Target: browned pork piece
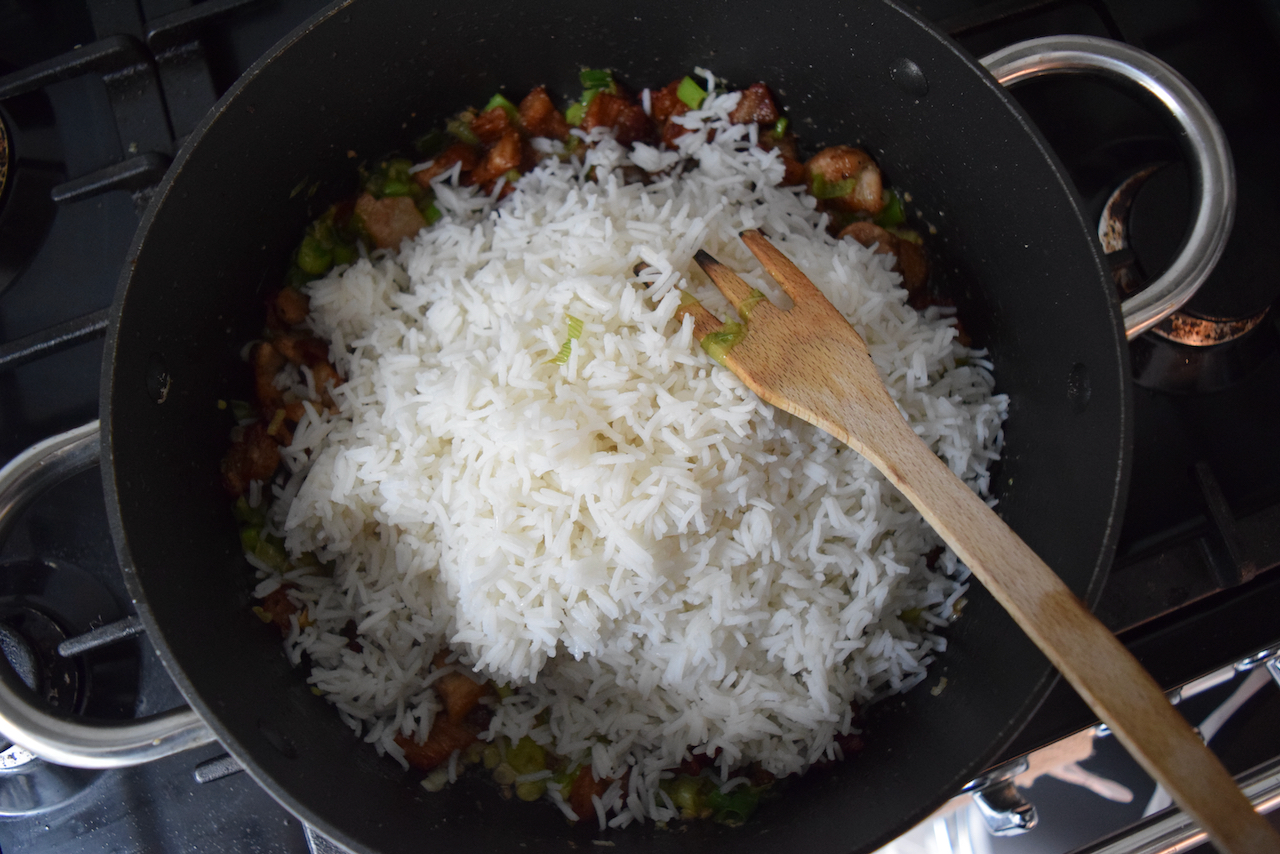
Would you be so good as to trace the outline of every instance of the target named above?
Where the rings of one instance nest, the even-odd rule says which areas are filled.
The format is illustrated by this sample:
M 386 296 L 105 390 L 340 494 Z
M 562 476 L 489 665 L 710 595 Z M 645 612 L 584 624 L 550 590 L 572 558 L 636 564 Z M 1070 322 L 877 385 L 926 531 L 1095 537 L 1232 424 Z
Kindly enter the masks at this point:
M 426 225 L 426 220 L 416 206 L 412 198 L 405 196 L 387 196 L 379 199 L 367 192 L 360 195 L 355 202 L 355 212 L 359 217 L 368 236 L 378 248 L 397 248 L 403 239 L 413 236 Z
M 838 237 L 850 237 L 865 246 L 874 247 L 877 254 L 894 254 L 897 260 L 893 268 L 903 276 L 903 286 L 908 292 L 910 304 L 919 310 L 930 302 L 926 287 L 929 269 L 927 257 L 922 247 L 908 238 L 899 236 L 869 221 L 858 221 L 849 225 L 839 232 Z
M 811 192 L 817 198 L 836 210 L 877 214 L 883 207 L 883 185 L 880 170 L 869 154 L 861 149 L 845 145 L 837 145 L 822 150 L 807 161 L 805 171 Z
M 531 91 L 520 103 L 518 108 L 520 125 L 530 136 L 543 137 L 564 141 L 569 137 L 570 128 L 563 115 L 554 105 L 544 86 L 539 86 Z

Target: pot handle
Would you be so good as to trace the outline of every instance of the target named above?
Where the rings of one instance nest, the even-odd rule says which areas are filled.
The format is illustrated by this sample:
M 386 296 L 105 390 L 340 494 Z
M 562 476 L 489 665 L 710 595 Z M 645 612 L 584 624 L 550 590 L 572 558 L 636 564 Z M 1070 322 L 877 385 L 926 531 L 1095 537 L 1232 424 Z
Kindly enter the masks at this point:
M 0 655 L 0 734 L 34 755 L 58 765 L 85 768 L 113 768 L 140 764 L 164 757 L 216 740 L 212 731 L 190 707 L 183 707 L 132 721 L 99 721 L 51 712 L 21 680 L 6 660 Z M 95 421 L 49 438 L 29 448 L 0 469 L 0 544 L 6 539 L 16 518 L 35 498 L 62 481 L 97 464 L 100 458 L 99 422 Z
M 1010 87 L 1024 81 L 1051 74 L 1088 73 L 1117 81 L 1151 95 L 1170 113 L 1179 130 L 1179 139 L 1193 174 L 1195 219 L 1176 256 L 1165 272 L 1143 290 L 1121 302 L 1127 338 L 1134 339 L 1188 301 L 1207 278 L 1223 252 L 1233 222 L 1236 199 L 1234 167 L 1226 137 L 1207 103 L 1185 78 L 1159 58 L 1121 42 L 1089 36 L 1065 35 L 1032 39 L 1011 45 L 978 60 L 1003 86 Z

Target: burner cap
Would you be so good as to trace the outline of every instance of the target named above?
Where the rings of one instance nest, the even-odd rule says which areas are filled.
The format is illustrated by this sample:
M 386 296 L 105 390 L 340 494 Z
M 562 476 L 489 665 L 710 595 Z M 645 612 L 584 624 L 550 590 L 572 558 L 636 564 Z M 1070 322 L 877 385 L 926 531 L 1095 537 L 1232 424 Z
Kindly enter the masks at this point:
M 1270 245 L 1280 224 L 1280 212 L 1269 194 L 1255 182 L 1241 180 L 1237 187 L 1237 203 L 1233 228 L 1222 257 L 1204 284 L 1182 309 L 1187 314 L 1210 321 L 1242 321 L 1257 317 L 1280 297 L 1280 283 L 1268 254 L 1255 252 L 1256 246 Z M 1129 217 L 1128 243 L 1142 270 L 1151 278 L 1160 274 L 1174 257 L 1180 245 L 1190 218 L 1190 190 L 1186 165 L 1176 161 L 1156 170 L 1137 191 Z

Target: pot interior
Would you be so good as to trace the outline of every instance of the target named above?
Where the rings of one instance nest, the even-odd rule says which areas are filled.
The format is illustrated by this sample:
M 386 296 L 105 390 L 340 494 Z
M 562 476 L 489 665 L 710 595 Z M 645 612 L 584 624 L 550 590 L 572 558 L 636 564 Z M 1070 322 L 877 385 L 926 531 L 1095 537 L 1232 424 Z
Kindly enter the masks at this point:
M 118 292 L 103 387 L 108 502 L 118 549 L 141 614 L 180 688 L 251 774 L 300 817 L 355 850 L 563 849 L 567 839 L 589 845 L 592 828 L 568 828 L 555 809 L 499 800 L 488 785 L 467 782 L 433 795 L 357 739 L 286 661 L 277 634 L 251 614 L 252 571 L 240 556 L 235 524 L 217 474 L 229 427 L 216 401 L 249 396 L 249 371 L 238 355 L 243 344 L 261 334 L 264 297 L 278 286 L 304 225 L 333 201 L 355 190 L 355 165 L 401 148 L 465 105 L 482 105 L 498 89 L 517 96 L 541 83 L 562 100 L 577 95 L 580 67 L 609 67 L 634 88 L 663 84 L 702 65 L 739 87 L 762 79 L 772 87 L 807 153 L 837 141 L 865 146 L 893 182 L 911 193 L 913 212 L 939 232 L 929 245 L 935 267 L 976 341 L 990 348 L 999 390 L 1011 396 L 1005 453 L 995 481 L 999 512 L 1079 594 L 1096 593 L 1112 551 L 1128 465 L 1127 353 L 1115 305 L 1092 237 L 1052 155 L 1021 112 L 975 63 L 913 16 L 886 2 L 771 4 L 712 2 L 665 7 L 642 3 L 487 4 L 480 8 L 361 0 L 331 10 L 254 68 L 191 138 L 146 217 Z M 909 828 L 962 786 L 1017 732 L 1052 682 L 1051 667 L 985 592 L 975 584 L 963 617 L 949 632 L 950 649 L 923 686 L 876 708 L 858 758 L 806 776 L 741 829 L 694 822 L 676 829 L 632 828 L 606 836 L 619 848 L 652 851 L 758 850 L 867 851 Z

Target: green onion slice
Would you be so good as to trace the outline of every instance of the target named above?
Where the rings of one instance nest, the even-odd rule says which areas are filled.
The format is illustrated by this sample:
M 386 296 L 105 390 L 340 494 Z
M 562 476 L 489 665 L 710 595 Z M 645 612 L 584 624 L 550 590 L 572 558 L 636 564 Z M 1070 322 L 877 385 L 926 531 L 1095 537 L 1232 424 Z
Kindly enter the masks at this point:
M 616 91 L 616 86 L 611 69 L 584 69 L 579 74 L 581 85 L 586 89 L 606 90 L 612 93 Z
M 882 193 L 883 207 L 874 219 L 875 224 L 886 228 L 890 228 L 902 225 L 906 218 L 902 197 L 895 191 L 885 189 Z
M 575 316 L 567 315 L 568 335 L 556 356 L 548 361 L 553 364 L 562 365 L 568 362 L 572 349 L 572 342 L 580 338 L 583 328 L 583 321 Z
M 752 289 L 748 296 L 742 302 L 738 309 L 738 313 L 744 322 L 749 322 L 751 312 L 757 304 L 766 298 L 764 294 L 758 289 Z
M 789 121 L 787 117 L 784 116 L 779 118 L 775 124 L 774 129 L 773 127 L 774 134 L 780 137 L 785 134 L 789 125 Z
M 518 110 L 513 103 L 500 93 L 495 93 L 486 105 L 482 112 L 487 112 L 495 107 L 501 107 L 513 123 L 518 120 Z
M 705 335 L 701 342 L 701 348 L 721 366 L 726 366 L 725 359 L 730 350 L 746 336 L 746 328 L 741 324 L 734 322 L 726 322 L 721 329 Z
M 677 90 L 677 97 L 691 109 L 697 109 L 707 97 L 707 92 L 703 89 L 691 77 L 687 76 L 680 81 Z
M 581 125 L 585 114 L 586 106 L 580 102 L 575 102 L 568 107 L 565 111 L 565 121 L 571 126 L 577 127 Z
M 851 177 L 832 182 L 819 173 L 814 173 L 811 182 L 811 194 L 816 198 L 821 200 L 845 197 L 855 189 L 857 178 Z
M 461 118 L 454 118 L 447 122 L 446 127 L 449 133 L 459 140 L 470 145 L 479 145 L 480 141 L 472 131 L 469 122 Z

